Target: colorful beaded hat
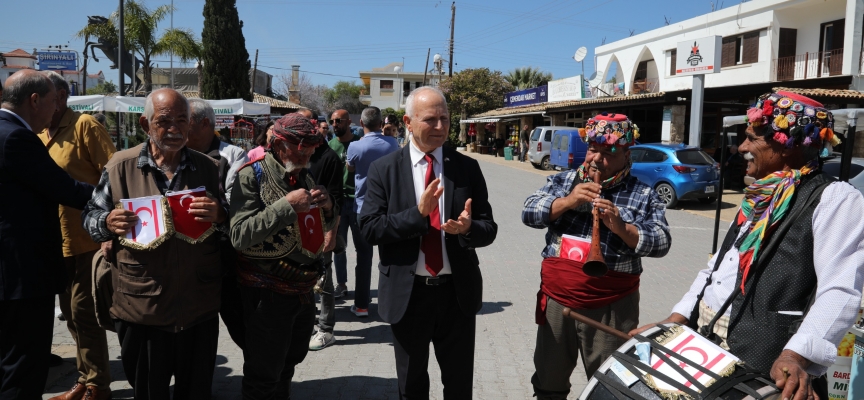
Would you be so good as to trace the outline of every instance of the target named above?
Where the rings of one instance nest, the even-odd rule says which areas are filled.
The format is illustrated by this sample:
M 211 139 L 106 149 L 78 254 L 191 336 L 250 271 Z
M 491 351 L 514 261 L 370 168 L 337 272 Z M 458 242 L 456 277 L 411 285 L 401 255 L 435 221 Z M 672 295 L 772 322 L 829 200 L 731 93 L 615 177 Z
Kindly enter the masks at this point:
M 834 119 L 833 114 L 820 103 L 807 97 L 793 93 L 782 91 L 777 91 L 761 95 L 753 107 L 748 110 L 747 115 L 749 124 L 754 127 L 763 126 L 769 126 L 773 131 L 773 139 L 789 148 L 792 148 L 799 145 L 821 147 L 828 145 L 835 146 L 841 143 L 840 139 L 833 133 Z
M 607 113 L 604 112 L 595 116 L 587 121 L 584 130 L 580 130 L 580 135 L 584 142 L 601 144 L 611 146 L 614 152 L 617 146 L 627 147 L 634 144 L 635 139 L 639 138 L 639 130 L 637 126 L 629 120 L 627 116 L 623 114 Z

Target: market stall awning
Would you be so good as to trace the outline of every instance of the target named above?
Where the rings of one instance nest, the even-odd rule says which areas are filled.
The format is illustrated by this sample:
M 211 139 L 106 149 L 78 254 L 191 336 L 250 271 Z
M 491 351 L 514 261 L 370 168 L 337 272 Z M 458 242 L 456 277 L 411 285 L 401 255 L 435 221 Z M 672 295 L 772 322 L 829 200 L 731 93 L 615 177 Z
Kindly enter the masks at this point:
M 459 122 L 460 124 L 481 123 L 494 123 L 499 122 L 500 118 L 488 118 L 484 119 L 480 118 L 481 119 L 470 119 L 460 120 Z
M 146 100 L 144 97 L 132 97 L 120 96 L 116 97 L 100 95 L 92 95 L 88 96 L 70 96 L 66 103 L 75 111 L 92 111 L 134 113 L 143 113 Z M 214 109 L 216 115 L 270 115 L 270 104 L 251 102 L 240 99 L 226 99 L 224 100 L 206 100 Z

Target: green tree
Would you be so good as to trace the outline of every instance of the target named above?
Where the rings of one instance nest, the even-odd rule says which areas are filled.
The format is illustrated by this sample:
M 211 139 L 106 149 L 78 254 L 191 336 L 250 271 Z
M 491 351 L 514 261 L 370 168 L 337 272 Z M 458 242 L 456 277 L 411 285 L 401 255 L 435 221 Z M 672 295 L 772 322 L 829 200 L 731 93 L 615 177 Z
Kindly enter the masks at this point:
M 542 71 L 538 68 L 530 67 L 523 67 L 509 71 L 505 78 L 514 88 L 516 90 L 521 90 L 546 85 L 553 77 L 552 73 Z
M 450 78 L 446 78 L 438 86 L 445 95 L 450 110 L 451 120 L 451 129 L 450 140 L 455 144 L 459 129 L 459 120 L 468 116 L 503 107 L 505 94 L 513 90 L 513 86 L 505 78 L 500 71 L 492 71 L 487 68 L 479 68 L 475 69 L 466 69 L 456 73 Z
M 395 115 L 400 124 L 402 124 L 403 118 L 405 111 L 401 109 L 400 110 L 396 110 L 391 107 L 388 107 L 382 110 L 381 109 L 382 116 L 385 117 L 389 115 Z
M 331 110 L 344 109 L 351 114 L 359 114 L 366 106 L 360 102 L 359 98 L 361 91 L 365 90 L 365 86 L 351 81 L 338 81 L 332 88 L 328 89 L 325 95 L 325 99 L 326 103 Z
M 202 35 L 203 48 L 201 89 L 201 97 L 207 99 L 221 99 L 242 98 L 246 100 L 252 99 L 250 78 L 249 74 L 251 66 L 242 31 L 243 23 L 239 18 L 235 0 L 206 0 L 203 11 L 204 19 L 204 25 Z
M 139 56 L 145 66 L 143 70 L 143 91 L 148 92 L 152 91 L 152 65 L 151 60 L 153 56 L 166 55 L 172 53 L 178 57 L 180 62 L 184 62 L 199 59 L 201 51 L 199 44 L 191 30 L 184 28 L 166 29 L 161 35 L 157 35 L 159 23 L 163 21 L 175 8 L 169 5 L 162 5 L 152 10 L 142 3 L 135 0 L 124 0 L 124 49 L 130 49 Z M 85 39 L 90 36 L 102 38 L 103 40 L 117 42 L 118 34 L 117 30 L 118 18 L 117 11 L 110 15 L 109 23 L 97 25 L 89 25 L 77 32 L 76 36 Z
M 116 93 L 117 89 L 116 85 L 112 82 L 108 81 L 103 81 L 95 86 L 87 88 L 86 95 L 95 95 Z

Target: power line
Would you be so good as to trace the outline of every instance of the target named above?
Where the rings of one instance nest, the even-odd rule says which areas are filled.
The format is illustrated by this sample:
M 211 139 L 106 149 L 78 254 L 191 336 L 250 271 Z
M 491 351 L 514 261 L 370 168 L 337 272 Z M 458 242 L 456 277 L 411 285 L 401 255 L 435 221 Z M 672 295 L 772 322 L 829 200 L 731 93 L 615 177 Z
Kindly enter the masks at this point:
M 358 79 L 362 79 L 361 77 L 357 76 L 351 76 L 335 74 L 315 72 L 311 71 L 299 70 L 299 72 L 307 73 L 311 74 L 331 76 L 338 77 L 342 77 Z M 259 65 L 259 67 L 275 69 L 280 70 L 291 70 L 291 68 L 276 67 L 261 65 Z

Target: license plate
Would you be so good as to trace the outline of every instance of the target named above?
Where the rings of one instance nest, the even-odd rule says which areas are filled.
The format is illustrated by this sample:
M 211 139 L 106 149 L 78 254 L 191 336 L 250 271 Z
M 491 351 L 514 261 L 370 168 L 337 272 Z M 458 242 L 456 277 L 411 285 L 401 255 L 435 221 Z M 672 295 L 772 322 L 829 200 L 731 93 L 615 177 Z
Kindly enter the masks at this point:
M 716 188 L 712 185 L 713 186 L 706 186 L 705 189 L 705 193 L 714 193 L 715 189 Z

